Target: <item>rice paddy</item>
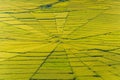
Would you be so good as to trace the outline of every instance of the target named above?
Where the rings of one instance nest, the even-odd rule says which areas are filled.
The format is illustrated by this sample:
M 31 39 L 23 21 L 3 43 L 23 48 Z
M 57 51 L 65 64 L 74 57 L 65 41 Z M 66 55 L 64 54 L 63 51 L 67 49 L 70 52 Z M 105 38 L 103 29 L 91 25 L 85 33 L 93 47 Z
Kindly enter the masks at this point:
M 0 0 L 0 80 L 120 80 L 120 0 Z

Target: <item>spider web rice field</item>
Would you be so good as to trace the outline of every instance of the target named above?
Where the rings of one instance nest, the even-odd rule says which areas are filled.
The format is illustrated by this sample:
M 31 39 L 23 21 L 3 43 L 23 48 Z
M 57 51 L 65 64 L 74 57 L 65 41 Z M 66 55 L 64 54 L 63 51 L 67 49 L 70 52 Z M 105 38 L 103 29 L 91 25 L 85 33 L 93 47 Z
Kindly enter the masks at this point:
M 58 0 L 60 1 L 54 0 L 0 0 L 0 80 L 120 80 L 120 26 L 120 0 Z

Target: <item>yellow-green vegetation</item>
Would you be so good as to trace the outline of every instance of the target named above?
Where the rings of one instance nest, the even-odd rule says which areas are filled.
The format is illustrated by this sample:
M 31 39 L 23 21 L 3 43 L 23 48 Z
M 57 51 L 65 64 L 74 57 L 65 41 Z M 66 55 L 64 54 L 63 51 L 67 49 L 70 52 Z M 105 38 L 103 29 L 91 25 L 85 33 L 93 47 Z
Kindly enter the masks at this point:
M 0 80 L 120 80 L 120 0 L 0 0 Z

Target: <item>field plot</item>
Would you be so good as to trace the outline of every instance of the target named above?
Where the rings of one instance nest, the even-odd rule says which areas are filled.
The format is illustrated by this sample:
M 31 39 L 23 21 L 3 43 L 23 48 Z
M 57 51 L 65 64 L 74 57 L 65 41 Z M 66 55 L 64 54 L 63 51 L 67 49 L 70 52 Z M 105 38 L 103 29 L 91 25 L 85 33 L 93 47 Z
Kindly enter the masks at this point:
M 120 80 L 120 0 L 0 0 L 0 80 Z

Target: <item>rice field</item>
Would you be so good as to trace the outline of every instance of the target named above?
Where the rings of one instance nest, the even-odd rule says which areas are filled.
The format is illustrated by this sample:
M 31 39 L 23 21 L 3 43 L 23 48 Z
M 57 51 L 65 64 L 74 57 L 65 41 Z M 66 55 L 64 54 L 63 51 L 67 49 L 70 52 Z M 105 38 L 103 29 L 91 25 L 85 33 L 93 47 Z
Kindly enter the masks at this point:
M 0 0 L 0 80 L 120 80 L 120 0 Z

